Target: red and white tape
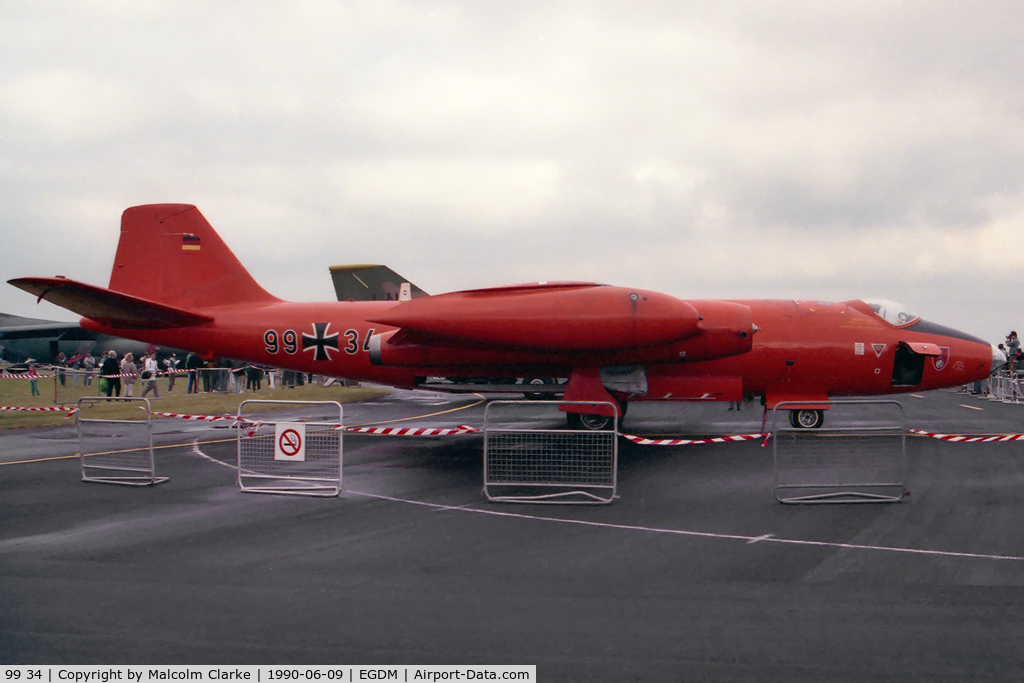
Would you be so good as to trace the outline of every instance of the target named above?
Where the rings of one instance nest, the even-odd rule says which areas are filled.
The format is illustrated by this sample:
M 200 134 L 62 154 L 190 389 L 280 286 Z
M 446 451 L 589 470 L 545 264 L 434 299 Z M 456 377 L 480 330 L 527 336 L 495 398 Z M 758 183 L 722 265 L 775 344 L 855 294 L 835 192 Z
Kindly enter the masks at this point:
M 940 440 L 953 442 L 970 443 L 1005 442 L 1024 440 L 1024 434 L 984 435 L 962 435 L 935 433 L 915 429 L 911 429 L 907 431 L 914 435 L 931 437 Z
M 335 424 L 334 428 L 350 433 L 387 436 L 447 436 L 480 433 L 481 429 L 466 424 L 448 428 L 344 426 Z M 766 433 L 731 435 L 702 439 L 653 439 L 627 434 L 620 434 L 625 438 L 640 445 L 650 445 L 667 446 L 738 442 L 758 439 L 770 436 Z M 151 415 L 191 420 L 218 421 L 238 421 L 235 416 L 195 415 L 152 411 Z M 256 425 L 264 423 L 254 420 L 242 420 L 244 424 Z
M 724 443 L 746 441 L 754 440 L 770 436 L 769 433 L 731 435 L 702 439 L 653 439 L 624 433 L 620 436 L 640 445 L 674 446 L 681 445 L 691 445 L 715 443 Z
M 450 428 L 365 427 L 349 427 L 333 423 L 332 428 L 352 433 L 360 433 L 376 435 L 399 436 L 442 436 L 467 434 L 480 432 L 480 429 L 465 424 Z M 215 421 L 229 421 L 236 422 L 239 418 L 232 416 L 197 415 L 152 411 L 152 415 L 190 420 Z M 257 420 L 243 419 L 240 423 L 250 425 L 266 424 Z
M 339 426 L 335 428 L 352 433 L 360 433 L 376 435 L 399 436 L 442 436 L 467 434 L 480 432 L 480 429 L 466 425 L 460 425 L 452 428 L 408 428 L 386 427 L 351 427 Z
M 21 379 L 37 380 L 38 379 L 53 378 L 54 374 L 38 375 L 30 375 L 26 373 L 17 374 L 7 373 L 0 373 L 0 378 Z
M 29 407 L 7 406 L 0 406 L 0 410 L 7 411 L 28 411 L 51 412 L 76 412 L 78 408 L 64 407 Z
M 159 416 L 190 420 L 215 421 L 237 421 L 237 416 L 231 416 L 196 415 L 153 411 L 150 411 L 150 414 Z M 250 421 L 244 420 L 242 422 L 248 422 Z
M 121 374 L 107 375 L 88 375 L 92 377 L 97 377 L 101 379 L 106 378 L 141 378 L 143 373 L 119 373 Z M 180 371 L 168 372 L 158 371 L 155 376 L 151 376 L 143 379 L 147 380 L 154 379 L 173 375 L 178 376 L 186 374 L 190 371 L 184 370 L 178 370 Z
M 360 427 L 337 425 L 331 425 L 336 429 L 351 433 L 356 433 L 387 436 L 446 436 L 479 433 L 481 429 L 467 425 L 445 428 L 399 427 Z M 740 442 L 764 438 L 766 444 L 771 433 L 740 434 L 702 439 L 653 439 L 624 433 L 620 436 L 639 445 L 672 446 Z M 910 428 L 909 434 L 934 438 L 939 440 L 962 443 L 982 443 L 1024 441 L 1024 433 L 997 435 L 963 435 L 936 433 Z M 253 426 L 257 426 L 264 423 L 257 420 L 246 419 L 240 420 L 235 416 L 197 415 L 155 411 L 150 411 L 152 415 L 181 419 L 203 421 L 228 421 Z M 75 407 L 38 407 L 0 406 L 0 411 L 61 412 L 66 412 L 69 416 L 78 411 Z

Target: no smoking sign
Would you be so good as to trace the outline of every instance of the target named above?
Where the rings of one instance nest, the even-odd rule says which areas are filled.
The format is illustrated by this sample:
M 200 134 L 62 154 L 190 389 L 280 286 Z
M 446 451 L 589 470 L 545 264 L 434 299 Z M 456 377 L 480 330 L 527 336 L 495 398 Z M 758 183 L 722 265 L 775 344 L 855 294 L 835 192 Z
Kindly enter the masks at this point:
M 305 461 L 305 423 L 277 423 L 275 427 L 275 460 L 292 461 Z

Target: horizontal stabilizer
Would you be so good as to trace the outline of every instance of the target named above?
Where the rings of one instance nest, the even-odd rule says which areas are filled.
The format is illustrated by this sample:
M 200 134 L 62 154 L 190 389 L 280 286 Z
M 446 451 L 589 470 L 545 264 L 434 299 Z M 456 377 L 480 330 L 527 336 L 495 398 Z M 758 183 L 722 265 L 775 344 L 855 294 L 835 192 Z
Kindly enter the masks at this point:
M 64 278 L 30 278 L 11 279 L 8 283 L 51 303 L 58 305 L 89 319 L 118 328 L 145 329 L 161 329 L 187 327 L 211 322 L 213 318 L 163 304 Z

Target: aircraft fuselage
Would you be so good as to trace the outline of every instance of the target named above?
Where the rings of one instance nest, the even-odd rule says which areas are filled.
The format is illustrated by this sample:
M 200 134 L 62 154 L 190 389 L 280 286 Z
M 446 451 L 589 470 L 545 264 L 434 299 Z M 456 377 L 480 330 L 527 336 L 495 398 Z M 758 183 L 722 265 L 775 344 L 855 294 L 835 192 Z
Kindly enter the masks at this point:
M 396 329 L 373 321 L 395 306 L 395 302 L 270 303 L 200 309 L 215 320 L 194 327 L 160 330 L 123 330 L 82 318 L 81 325 L 87 329 L 195 351 L 208 358 L 227 357 L 325 375 L 414 387 L 426 376 L 567 376 L 577 367 L 639 368 L 644 375 L 646 387 L 608 387 L 629 400 L 737 400 L 751 396 L 765 396 L 770 407 L 781 400 L 819 400 L 839 396 L 878 395 L 956 386 L 987 377 L 992 365 L 992 346 L 978 338 L 922 321 L 901 328 L 888 324 L 858 302 L 798 302 L 786 300 L 745 300 L 726 303 L 748 307 L 754 328 L 747 349 L 720 358 L 721 343 L 705 344 L 704 332 L 674 342 L 614 351 L 560 352 L 497 346 L 480 346 L 434 335 L 431 344 L 398 345 L 397 365 L 374 364 L 373 347 Z M 699 313 L 723 304 L 719 301 L 687 300 Z M 931 355 L 924 356 L 909 350 L 909 345 L 931 345 Z

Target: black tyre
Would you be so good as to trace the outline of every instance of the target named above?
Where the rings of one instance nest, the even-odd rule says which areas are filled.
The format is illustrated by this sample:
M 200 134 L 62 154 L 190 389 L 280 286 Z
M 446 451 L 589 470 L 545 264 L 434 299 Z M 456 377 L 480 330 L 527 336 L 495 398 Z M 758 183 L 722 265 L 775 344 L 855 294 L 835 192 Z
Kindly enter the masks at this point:
M 592 431 L 601 431 L 610 430 L 613 425 L 613 418 L 595 414 L 589 414 L 567 413 L 567 421 L 570 429 Z
M 523 378 L 523 385 L 538 385 L 555 384 L 556 380 L 553 378 L 546 378 L 535 377 L 531 378 Z M 547 398 L 547 394 L 540 392 L 524 392 L 524 396 L 529 400 L 542 400 Z
M 824 414 L 823 410 L 808 409 L 790 410 L 790 423 L 794 428 L 805 429 L 816 429 L 822 427 L 824 420 Z

